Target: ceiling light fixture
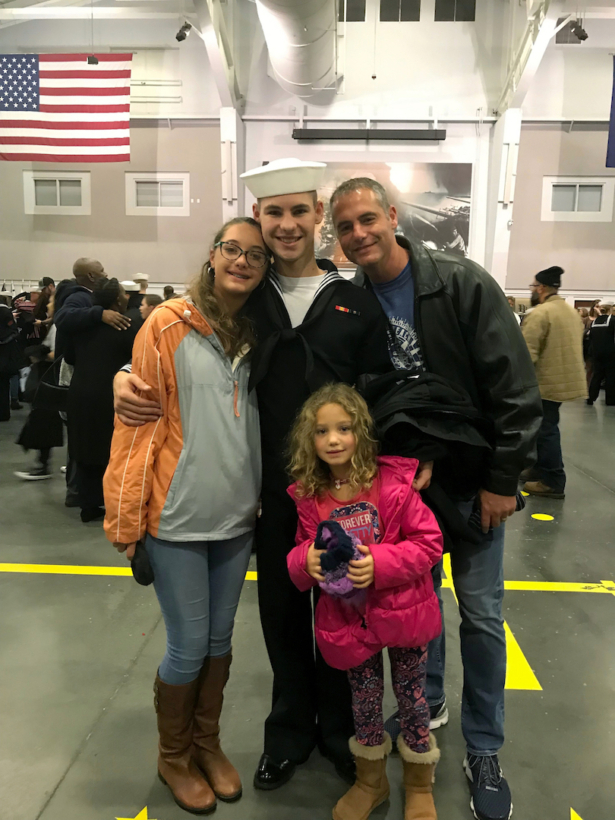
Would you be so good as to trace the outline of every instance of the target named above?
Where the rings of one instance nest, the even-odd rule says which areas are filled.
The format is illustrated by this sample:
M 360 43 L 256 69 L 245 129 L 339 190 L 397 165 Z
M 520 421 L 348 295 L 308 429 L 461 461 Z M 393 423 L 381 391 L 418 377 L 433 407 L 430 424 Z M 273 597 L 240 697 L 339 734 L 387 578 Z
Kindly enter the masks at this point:
M 570 27 L 571 32 L 576 36 L 579 41 L 584 41 L 588 39 L 588 35 L 582 25 L 582 21 L 579 19 L 571 22 Z
M 184 41 L 188 36 L 192 28 L 192 24 L 186 21 L 180 28 L 176 35 L 176 41 L 180 42 Z

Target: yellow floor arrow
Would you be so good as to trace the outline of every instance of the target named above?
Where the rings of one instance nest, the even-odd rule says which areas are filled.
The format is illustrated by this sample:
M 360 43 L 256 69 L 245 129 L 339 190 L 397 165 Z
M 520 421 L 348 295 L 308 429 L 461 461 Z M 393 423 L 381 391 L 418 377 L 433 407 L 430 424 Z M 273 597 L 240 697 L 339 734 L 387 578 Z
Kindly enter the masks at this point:
M 571 811 L 570 820 L 582 820 L 582 819 L 578 814 L 578 813 L 574 811 L 575 810 L 571 808 Z
M 507 671 L 505 688 L 509 690 L 519 690 L 542 691 L 542 687 L 506 621 L 504 625 L 506 637 L 507 655 Z M 443 584 L 451 588 L 456 599 L 455 589 L 452 580 L 452 572 L 449 554 L 445 554 L 443 563 L 446 579 Z

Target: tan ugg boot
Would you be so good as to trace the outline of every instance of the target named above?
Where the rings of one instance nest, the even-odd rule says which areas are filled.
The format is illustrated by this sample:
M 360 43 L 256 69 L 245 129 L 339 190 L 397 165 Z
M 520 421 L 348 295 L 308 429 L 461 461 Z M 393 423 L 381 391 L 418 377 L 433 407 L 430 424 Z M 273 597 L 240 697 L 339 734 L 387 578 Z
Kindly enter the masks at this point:
M 424 753 L 418 753 L 411 750 L 405 742 L 402 735 L 398 737 L 397 744 L 403 765 L 403 780 L 405 791 L 405 809 L 404 820 L 438 820 L 432 793 L 432 787 L 435 777 L 435 769 L 440 757 L 440 752 L 434 735 L 430 732 L 429 741 L 429 750 Z
M 199 769 L 203 772 L 218 798 L 226 802 L 234 802 L 242 796 L 242 784 L 238 773 L 221 749 L 219 737 L 219 721 L 222 709 L 224 689 L 228 680 L 232 656 L 229 654 L 223 657 L 206 659 L 199 678 L 199 688 L 196 707 L 193 740 L 193 757 Z
M 391 753 L 392 744 L 390 736 L 385 731 L 385 740 L 381 745 L 373 747 L 367 747 L 358 743 L 355 737 L 350 738 L 349 746 L 356 763 L 356 782 L 350 789 L 338 802 L 333 810 L 333 820 L 367 820 L 374 809 L 389 798 L 390 790 L 386 772 L 387 756 Z
M 157 676 L 154 688 L 159 737 L 158 773 L 161 780 L 170 790 L 176 803 L 183 809 L 194 814 L 208 814 L 216 809 L 216 797 L 210 786 L 193 762 L 191 754 L 193 735 L 193 724 L 198 683 L 198 679 L 186 685 L 174 685 L 166 684 Z

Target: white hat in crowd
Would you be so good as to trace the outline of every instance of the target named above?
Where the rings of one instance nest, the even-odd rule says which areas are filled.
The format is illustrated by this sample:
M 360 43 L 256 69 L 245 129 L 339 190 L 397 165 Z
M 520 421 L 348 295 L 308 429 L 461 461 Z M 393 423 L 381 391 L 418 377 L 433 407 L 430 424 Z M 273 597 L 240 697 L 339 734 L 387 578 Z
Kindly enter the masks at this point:
M 138 292 L 140 289 L 140 285 L 136 282 L 132 280 L 125 280 L 118 283 L 123 287 L 126 292 Z
M 318 190 L 321 185 L 326 167 L 326 163 L 305 161 L 292 158 L 286 158 L 273 161 L 267 164 L 246 172 L 241 176 L 249 190 L 257 199 Z
M 146 284 L 149 280 L 149 275 L 148 275 L 144 273 L 137 273 L 133 276 L 133 280 L 136 282 L 146 282 Z

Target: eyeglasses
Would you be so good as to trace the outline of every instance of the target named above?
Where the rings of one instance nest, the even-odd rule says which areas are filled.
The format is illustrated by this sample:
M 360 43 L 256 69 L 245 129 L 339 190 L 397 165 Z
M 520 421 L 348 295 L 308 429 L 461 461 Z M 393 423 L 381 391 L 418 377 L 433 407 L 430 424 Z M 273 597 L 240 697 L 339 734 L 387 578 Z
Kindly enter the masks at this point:
M 219 247 L 223 257 L 230 261 L 237 261 L 243 254 L 246 258 L 246 261 L 249 266 L 255 268 L 260 268 L 267 264 L 269 257 L 265 252 L 257 249 L 252 249 L 245 251 L 233 243 L 223 241 L 215 244 L 214 247 Z

